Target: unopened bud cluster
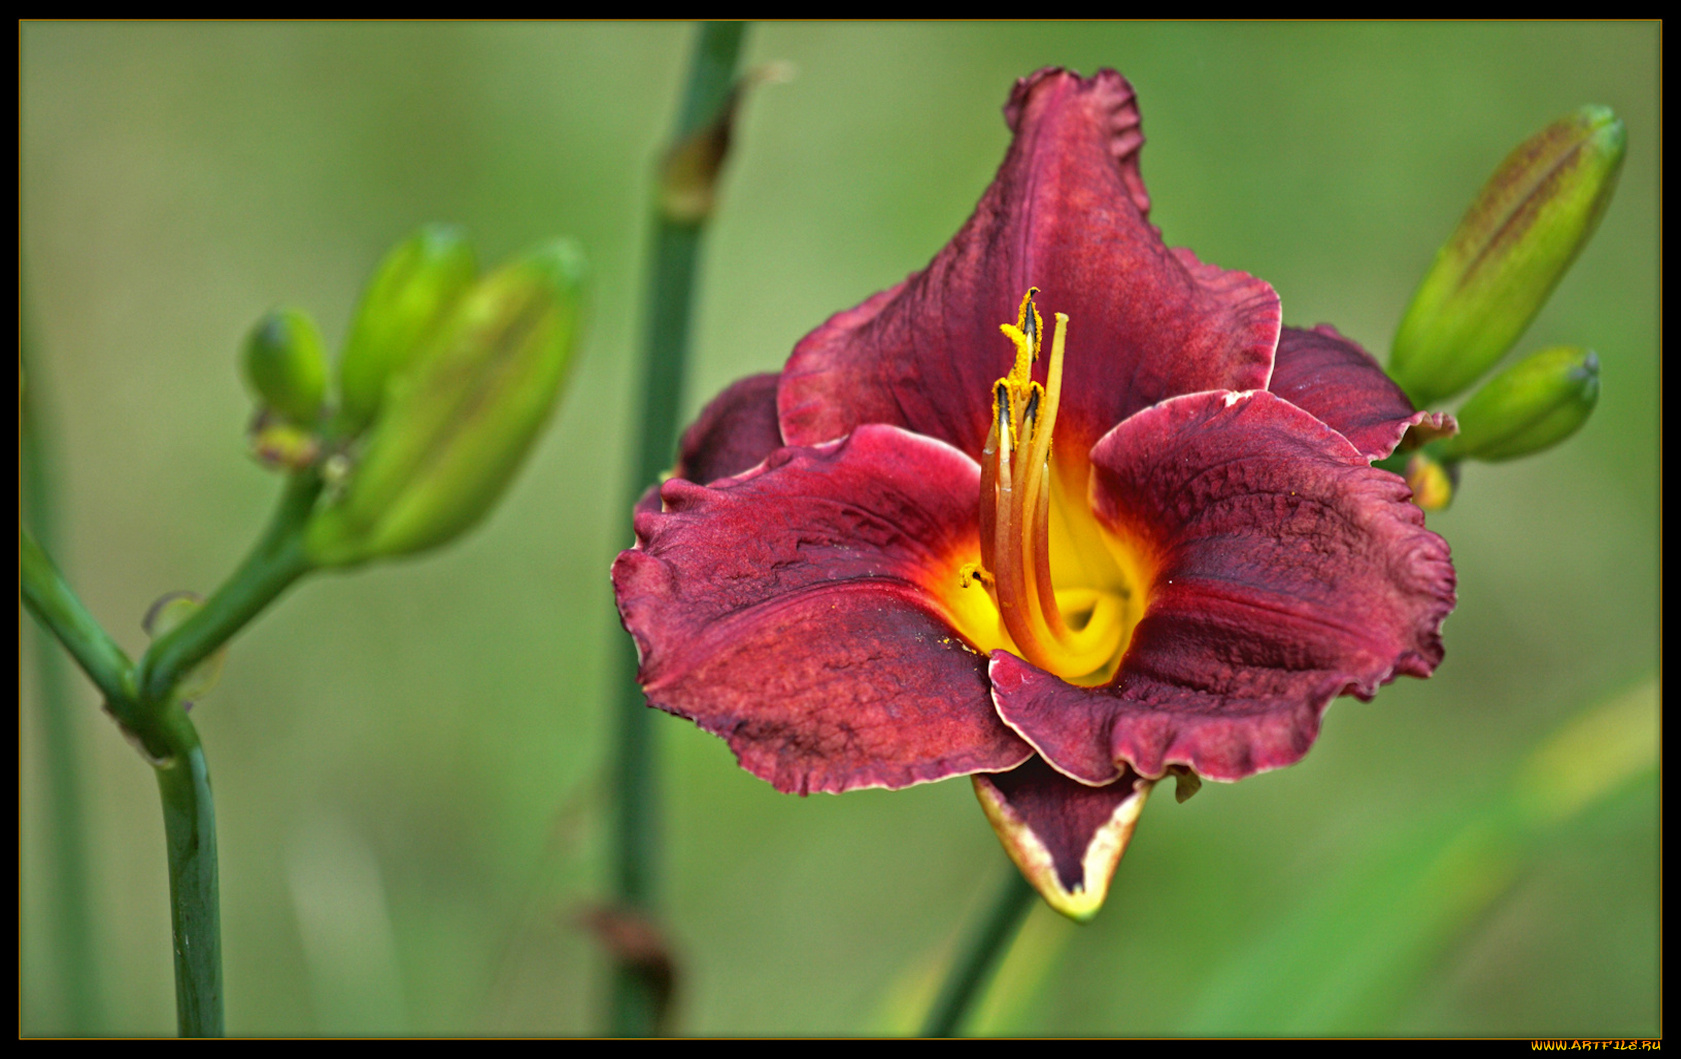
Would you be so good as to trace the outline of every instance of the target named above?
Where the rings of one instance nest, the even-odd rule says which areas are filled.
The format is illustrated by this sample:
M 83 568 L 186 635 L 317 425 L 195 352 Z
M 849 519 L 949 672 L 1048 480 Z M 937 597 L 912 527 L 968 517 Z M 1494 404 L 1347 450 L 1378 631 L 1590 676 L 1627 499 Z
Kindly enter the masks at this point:
M 1588 105 L 1553 123 L 1514 150 L 1492 176 L 1426 273 L 1400 324 L 1393 343 L 1389 372 L 1419 408 L 1459 396 L 1499 363 L 1518 341 L 1595 229 L 1615 189 L 1627 143 L 1624 124 L 1607 108 Z M 1436 510 L 1450 503 L 1462 460 L 1507 460 L 1533 454 L 1566 439 L 1586 422 L 1598 398 L 1600 362 L 1593 352 L 1577 347 L 1561 347 L 1534 354 L 1495 376 L 1457 411 L 1460 434 L 1398 458 L 1421 506 Z
M 568 240 L 548 244 L 480 278 L 471 245 L 454 229 L 432 225 L 392 249 L 375 271 L 353 315 L 336 373 L 336 401 L 329 399 L 329 371 L 319 331 L 306 313 L 278 309 L 259 322 L 245 345 L 244 374 L 259 407 L 251 433 L 253 453 L 270 466 L 321 474 L 330 483 L 305 532 L 306 550 L 316 566 L 341 566 L 410 553 L 447 542 L 484 517 L 506 488 L 558 402 L 578 328 L 584 266 L 580 251 Z

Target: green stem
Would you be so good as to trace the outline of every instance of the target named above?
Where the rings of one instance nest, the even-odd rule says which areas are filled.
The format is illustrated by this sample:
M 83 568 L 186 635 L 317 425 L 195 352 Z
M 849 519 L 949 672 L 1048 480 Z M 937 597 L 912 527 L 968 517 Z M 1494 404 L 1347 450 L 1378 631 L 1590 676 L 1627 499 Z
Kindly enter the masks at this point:
M 179 706 L 169 706 L 164 726 L 173 752 L 170 759 L 156 768 L 165 824 L 169 874 L 178 1029 L 181 1037 L 222 1037 L 224 1029 L 217 851 L 213 801 L 207 763 L 195 728 Z
M 153 643 L 139 664 L 138 689 L 142 701 L 155 704 L 168 702 L 179 679 L 225 643 L 311 566 L 304 549 L 302 532 L 322 487 L 321 477 L 313 471 L 298 472 L 288 479 L 279 505 L 265 533 L 232 576 L 181 625 Z
M 56 566 L 26 530 L 20 530 L 20 578 L 23 601 L 32 614 L 61 642 L 96 686 L 114 706 L 132 700 L 132 665 L 124 652 L 90 614 L 63 578 Z
M 62 641 L 106 697 L 106 707 L 155 765 L 163 807 L 169 866 L 178 1024 L 182 1036 L 220 1036 L 223 1031 L 222 980 L 214 809 L 205 757 L 196 730 L 174 696 L 180 679 L 236 633 L 310 567 L 303 545 L 303 531 L 323 484 L 314 471 L 295 474 L 287 483 L 277 510 L 262 538 L 232 576 L 182 625 L 154 642 L 136 669 L 75 596 L 47 556 L 26 532 L 20 532 L 20 577 L 25 605 Z
M 182 1036 L 219 1036 L 223 1031 L 220 939 L 214 814 L 207 767 L 196 730 L 178 703 L 168 699 L 149 708 L 138 702 L 127 657 L 91 617 L 44 552 L 25 531 L 20 533 L 20 569 L 24 600 L 30 611 L 60 639 L 106 696 L 106 708 L 154 763 L 163 804 L 169 870 L 178 1022 Z
M 675 450 L 678 414 L 690 341 L 689 332 L 704 219 L 681 221 L 659 214 L 656 219 L 646 315 L 640 430 L 629 486 L 627 508 L 669 467 Z M 636 681 L 637 660 L 629 637 L 619 637 L 613 673 L 620 689 L 614 778 L 617 809 L 614 884 L 617 900 L 628 910 L 646 913 L 655 905 L 659 841 L 658 786 L 650 711 Z M 742 23 L 705 23 L 697 37 L 673 143 L 678 144 L 711 122 L 729 101 L 746 26 Z M 663 1004 L 658 987 L 638 968 L 622 960 L 614 969 L 609 1017 L 610 1033 L 619 1036 L 647 1036 L 659 1030 Z
M 287 482 L 277 509 L 262 537 L 232 576 L 183 624 L 154 642 L 141 661 L 137 683 L 147 725 L 137 733 L 155 759 L 164 815 L 169 867 L 178 1027 L 182 1037 L 221 1036 L 224 1029 L 217 856 L 214 810 L 207 764 L 196 730 L 175 697 L 175 688 L 185 674 L 225 643 L 310 567 L 302 535 L 323 485 L 314 470 L 294 474 Z
M 671 142 L 678 143 L 713 121 L 727 101 L 734 87 L 739 56 L 748 26 L 746 22 L 703 22 L 692 53 L 689 77 Z
M 938 1038 L 954 1036 L 1004 952 L 1013 940 L 1035 897 L 1035 891 L 1022 875 L 1012 867 L 1007 882 L 996 898 L 994 905 L 952 968 L 925 1023 L 922 1036 Z
M 77 762 L 77 733 L 62 655 L 38 629 L 32 640 L 42 721 L 42 746 L 48 783 L 47 828 L 54 853 L 46 888 L 51 911 L 52 935 L 71 1035 L 92 1036 L 102 1031 L 98 962 L 94 950 L 93 905 L 89 894 L 84 815 Z M 42 417 L 41 378 L 32 374 L 23 393 L 21 471 L 26 514 L 45 555 L 56 544 L 58 523 L 49 430 Z M 27 362 L 29 333 L 26 320 L 20 356 Z
M 182 1037 L 222 1036 L 224 1028 L 217 852 L 214 811 L 207 762 L 195 728 L 173 695 L 183 675 L 225 643 L 311 566 L 304 549 L 303 532 L 323 485 L 317 473 L 306 470 L 290 477 L 268 528 L 234 574 L 182 625 L 154 642 L 140 663 L 139 694 L 149 707 L 142 739 L 158 759 L 157 776 L 164 815 L 169 868 L 178 1028 Z

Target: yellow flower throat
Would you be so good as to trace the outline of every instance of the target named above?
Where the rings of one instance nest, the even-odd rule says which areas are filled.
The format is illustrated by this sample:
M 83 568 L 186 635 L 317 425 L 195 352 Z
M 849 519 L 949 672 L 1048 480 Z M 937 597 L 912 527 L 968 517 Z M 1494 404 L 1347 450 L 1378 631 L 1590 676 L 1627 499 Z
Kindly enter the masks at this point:
M 1023 298 L 1015 325 L 1003 324 L 1000 330 L 1015 344 L 1016 356 L 1010 372 L 993 385 L 992 422 L 982 455 L 979 500 L 980 564 L 965 564 L 959 575 L 964 588 L 976 580 L 987 589 L 1016 653 L 1033 664 L 1066 680 L 1098 683 L 1111 677 L 1139 614 L 1131 589 L 1138 579 L 1121 576 L 1125 549 L 1097 525 L 1082 497 L 1053 506 L 1052 439 L 1060 400 L 1068 316 L 1057 312 L 1044 386 L 1031 379 L 1032 367 L 1041 352 L 1043 322 L 1033 300 L 1038 290 L 1032 287 Z M 1083 548 L 1071 540 L 1070 551 L 1109 553 L 1096 559 L 1105 570 L 1052 580 L 1051 545 L 1052 506 L 1058 507 L 1063 537 L 1099 537 Z M 1058 581 L 1078 582 L 1058 588 Z

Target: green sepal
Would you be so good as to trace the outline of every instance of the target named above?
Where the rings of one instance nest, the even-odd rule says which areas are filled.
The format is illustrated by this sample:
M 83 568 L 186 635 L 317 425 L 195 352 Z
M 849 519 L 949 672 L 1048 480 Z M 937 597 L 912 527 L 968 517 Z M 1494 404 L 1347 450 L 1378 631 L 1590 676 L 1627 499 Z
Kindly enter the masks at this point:
M 286 421 L 299 426 L 313 426 L 320 413 L 326 394 L 327 368 L 320 333 L 312 318 L 300 310 L 285 308 L 271 311 L 258 322 L 246 340 L 242 362 L 246 382 L 259 402 Z
M 1444 460 L 1474 459 L 1493 462 L 1531 455 L 1559 443 L 1582 427 L 1595 407 L 1600 392 L 1599 361 L 1595 352 L 1579 347 L 1556 347 L 1533 354 L 1497 375 L 1466 402 L 1458 412 L 1459 434 L 1436 445 L 1436 453 Z
M 339 366 L 340 406 L 333 432 L 340 437 L 354 437 L 377 417 L 392 379 L 411 365 L 477 276 L 477 265 L 473 249 L 459 230 L 445 225 L 428 225 L 391 250 L 377 268 L 355 311 Z
M 1491 177 L 1425 275 L 1402 320 L 1393 343 L 1389 373 L 1421 408 L 1462 392 L 1495 365 L 1518 340 L 1594 230 L 1615 189 L 1626 146 L 1625 126 L 1607 107 L 1585 106 L 1546 127 L 1511 153 Z
M 544 247 L 486 277 L 461 298 L 417 361 L 391 383 L 382 412 L 374 423 L 336 501 L 316 511 L 306 532 L 307 555 L 319 566 L 340 566 L 416 552 L 446 543 L 486 516 L 509 483 L 557 404 L 580 322 L 584 262 L 577 245 L 564 239 Z

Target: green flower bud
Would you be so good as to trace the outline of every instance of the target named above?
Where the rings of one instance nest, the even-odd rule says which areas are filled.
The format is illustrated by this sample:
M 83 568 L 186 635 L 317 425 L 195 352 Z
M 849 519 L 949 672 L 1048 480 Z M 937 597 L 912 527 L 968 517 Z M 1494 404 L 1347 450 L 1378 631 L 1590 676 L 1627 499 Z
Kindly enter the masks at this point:
M 316 512 L 306 532 L 306 550 L 318 566 L 344 565 L 412 553 L 448 542 L 485 516 L 506 487 L 556 405 L 579 323 L 583 258 L 573 242 L 560 240 L 480 280 L 459 302 L 409 370 L 394 379 L 356 465 L 348 473 L 337 499 Z
M 258 401 L 287 421 L 300 426 L 311 426 L 319 415 L 325 398 L 327 371 L 320 334 L 314 322 L 307 314 L 295 309 L 281 309 L 270 312 L 257 324 L 246 341 L 243 360 L 245 378 Z
M 1578 347 L 1559 347 L 1536 353 L 1495 376 L 1458 411 L 1459 434 L 1437 445 L 1437 455 L 1446 460 L 1476 459 L 1487 461 L 1507 460 L 1536 453 L 1567 438 L 1585 423 L 1596 404 L 1600 388 L 1598 358 L 1594 352 Z
M 414 361 L 421 348 L 473 282 L 478 268 L 472 248 L 457 229 L 433 224 L 419 231 L 389 252 L 366 287 L 353 319 L 339 367 L 341 409 L 335 432 L 344 437 L 358 434 L 378 415 L 390 379 Z
M 1625 152 L 1626 134 L 1623 123 L 1606 107 L 1586 106 L 1550 125 L 1517 148 L 1495 172 L 1427 272 L 1401 322 L 1391 350 L 1390 374 L 1420 407 L 1462 392 L 1497 362 L 1521 336 L 1592 233 L 1613 193 Z

